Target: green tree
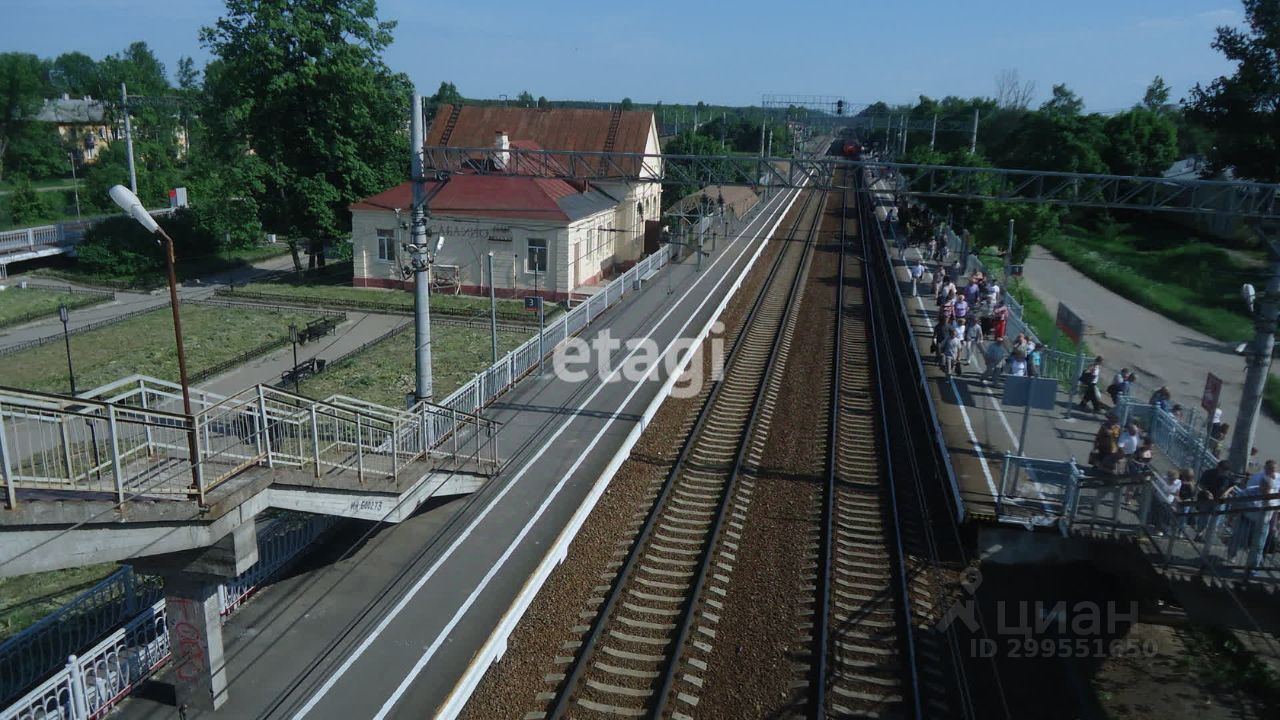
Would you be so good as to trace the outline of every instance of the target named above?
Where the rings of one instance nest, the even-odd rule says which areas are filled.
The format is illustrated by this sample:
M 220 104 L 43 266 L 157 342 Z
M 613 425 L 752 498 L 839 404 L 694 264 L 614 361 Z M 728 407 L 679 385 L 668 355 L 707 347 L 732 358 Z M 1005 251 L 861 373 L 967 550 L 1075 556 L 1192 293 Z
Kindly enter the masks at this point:
M 270 231 L 285 234 L 292 241 L 334 239 L 349 228 L 350 218 L 345 206 L 403 180 L 407 170 L 407 122 L 411 84 L 405 75 L 391 72 L 381 55 L 391 42 L 394 23 L 378 20 L 373 0 L 300 0 L 288 3 L 267 3 L 256 0 L 228 0 L 226 15 L 200 33 L 203 44 L 215 58 L 205 70 L 206 106 L 202 112 L 213 147 L 229 162 L 244 163 L 246 191 L 252 196 L 262 224 Z
M 1107 119 L 1104 126 L 1106 144 L 1103 150 L 1103 159 L 1112 173 L 1127 175 L 1160 176 L 1177 158 L 1178 147 L 1176 126 L 1173 120 L 1157 111 L 1143 107 L 1115 115 Z
M 99 98 L 106 97 L 96 60 L 81 52 L 73 51 L 58 56 L 52 63 L 51 78 L 56 93 L 65 93 L 75 97 L 91 96 Z
M 1142 107 L 1148 110 L 1155 111 L 1159 111 L 1164 110 L 1169 103 L 1171 92 L 1170 88 L 1161 76 L 1157 75 L 1153 80 L 1146 90 L 1142 102 Z
M 630 97 L 624 97 L 621 102 L 620 105 L 621 110 L 625 111 L 629 111 L 633 109 L 634 103 Z
M 19 175 L 15 177 L 14 187 L 10 199 L 10 208 L 13 225 L 18 226 L 26 226 L 35 225 L 49 219 L 50 212 L 48 206 L 43 202 L 39 192 L 32 185 L 27 177 Z
M 1084 106 L 1083 100 L 1072 91 L 1064 84 L 1055 84 L 1052 88 L 1052 97 L 1041 106 L 1040 111 L 1045 114 L 1057 117 L 1071 117 L 1078 116 L 1083 112 Z
M 996 158 L 999 165 L 1026 169 L 1086 173 L 1104 173 L 1107 169 L 1100 152 L 1106 143 L 1104 128 L 1105 120 L 1099 115 L 1069 115 L 1069 107 L 1074 104 L 1069 102 L 1048 112 L 1044 111 L 1027 114 L 1011 134 L 1007 145 Z
M 529 91 L 524 90 L 519 93 L 516 99 L 520 106 L 525 107 L 531 107 L 535 102 L 535 98 Z
M 463 103 L 464 99 L 454 83 L 442 81 L 436 93 L 429 98 L 430 102 L 435 105 L 450 104 L 457 105 Z
M 0 179 L 3 179 L 6 158 L 12 144 L 30 130 L 35 123 L 33 119 L 40 109 L 48 89 L 46 64 L 33 54 L 19 53 L 0 53 Z
M 546 108 L 550 107 L 549 100 L 544 96 L 539 96 L 536 102 L 538 108 Z
M 1232 76 L 1220 76 L 1206 87 L 1198 84 L 1191 92 L 1189 108 L 1192 119 L 1213 131 L 1216 136 L 1215 146 L 1211 152 L 1209 169 L 1213 174 L 1232 166 L 1238 176 L 1269 182 L 1280 181 L 1280 92 L 1280 12 L 1274 0 L 1244 0 L 1247 29 L 1219 26 L 1212 46 L 1237 66 Z
M 64 176 L 69 170 L 68 149 L 57 129 L 52 123 L 40 123 L 32 124 L 14 140 L 9 149 L 8 165 L 13 172 L 32 178 L 40 179 Z

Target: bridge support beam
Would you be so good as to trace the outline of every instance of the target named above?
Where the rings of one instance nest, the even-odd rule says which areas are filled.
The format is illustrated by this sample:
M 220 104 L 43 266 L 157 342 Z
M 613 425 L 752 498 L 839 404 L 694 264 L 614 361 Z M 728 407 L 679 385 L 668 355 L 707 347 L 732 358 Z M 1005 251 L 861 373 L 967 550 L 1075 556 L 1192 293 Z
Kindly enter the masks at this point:
M 167 625 L 171 654 L 171 678 L 175 691 L 175 703 L 181 709 L 216 710 L 228 699 L 228 685 L 220 616 L 222 608 L 219 586 L 224 578 L 234 577 L 247 570 L 258 561 L 255 523 L 250 521 L 238 527 L 211 547 L 142 558 L 132 561 L 136 571 L 163 576 Z

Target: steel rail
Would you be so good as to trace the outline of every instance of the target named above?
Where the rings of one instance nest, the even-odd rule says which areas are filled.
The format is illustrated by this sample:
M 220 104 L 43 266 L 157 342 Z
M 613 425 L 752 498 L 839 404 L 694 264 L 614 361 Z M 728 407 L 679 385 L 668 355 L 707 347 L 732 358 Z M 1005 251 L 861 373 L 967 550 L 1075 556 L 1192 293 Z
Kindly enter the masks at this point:
M 903 670 L 911 703 L 912 718 L 924 718 L 917 663 L 906 557 L 902 535 L 893 456 L 890 447 L 893 441 L 886 412 L 888 407 L 884 390 L 885 382 L 897 377 L 890 362 L 885 362 L 887 349 L 882 347 L 874 293 L 870 279 L 871 270 L 867 261 L 871 233 L 859 232 L 864 283 L 872 361 L 876 380 L 877 417 L 884 441 L 882 455 L 886 464 L 884 478 L 887 489 L 888 511 L 900 612 L 900 632 L 903 649 Z M 877 221 L 864 203 L 858 203 L 863 230 Z M 861 178 L 856 178 L 855 183 L 861 184 Z
M 775 371 L 789 313 L 799 312 L 797 296 L 804 284 L 805 271 L 817 238 L 826 201 L 825 192 L 819 201 L 796 272 L 789 289 L 784 311 L 773 339 L 765 369 L 753 400 L 750 413 L 729 477 L 730 482 L 719 502 L 714 522 L 697 571 L 695 586 L 681 614 L 679 629 L 674 648 L 656 693 L 656 701 L 651 713 L 652 718 L 661 718 L 678 671 L 680 654 L 691 631 L 695 608 L 714 558 L 714 548 L 729 508 L 752 437 L 759 418 L 761 404 Z
M 552 706 L 547 710 L 546 717 L 555 719 L 565 717 L 590 665 L 600 639 L 619 604 L 660 518 L 695 447 L 730 376 L 729 368 L 733 368 L 748 343 L 749 329 L 758 317 L 788 253 L 785 247 L 773 261 L 763 286 L 741 327 L 725 362 L 726 372 L 713 384 L 694 425 L 687 435 L 678 455 L 616 575 L 617 579 L 583 639 Z M 659 717 L 678 664 L 679 650 L 687 631 L 707 567 L 718 535 L 719 521 L 726 513 L 744 450 L 749 444 L 749 435 L 760 397 L 767 385 L 769 372 L 763 374 L 747 428 L 742 431 L 737 459 L 730 476 L 730 484 L 722 495 L 714 531 L 709 532 L 696 584 L 686 599 L 678 638 L 671 644 L 666 667 L 661 674 L 662 681 L 651 697 L 660 698 L 650 710 L 649 717 Z M 809 191 L 790 234 L 800 228 L 817 191 Z M 783 323 L 780 323 L 776 337 L 781 337 Z M 777 352 L 775 342 L 771 358 Z M 803 270 L 803 258 L 798 267 Z M 797 278 L 803 274 L 797 269 Z
M 834 542 L 834 501 L 837 470 L 839 402 L 843 352 L 842 341 L 844 312 L 846 249 L 845 219 L 848 203 L 848 190 L 842 193 L 836 311 L 829 403 L 828 443 L 820 523 L 820 538 L 816 588 L 816 604 L 815 608 L 808 716 L 814 718 L 825 718 L 828 639 L 830 628 L 830 594 L 832 583 L 832 550 Z

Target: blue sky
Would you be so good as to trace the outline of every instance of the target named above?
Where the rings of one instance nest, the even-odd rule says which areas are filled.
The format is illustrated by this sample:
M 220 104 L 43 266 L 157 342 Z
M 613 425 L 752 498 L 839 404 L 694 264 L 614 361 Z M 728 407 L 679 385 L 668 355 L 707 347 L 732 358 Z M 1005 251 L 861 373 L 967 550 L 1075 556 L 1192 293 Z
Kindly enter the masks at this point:
M 1078 0 L 1069 4 L 1035 0 L 900 1 L 820 0 L 798 3 L 739 0 L 729 4 L 661 0 L 624 5 L 544 0 L 438 2 L 379 0 L 380 16 L 400 21 L 386 59 L 394 69 L 407 72 L 427 95 L 443 80 L 453 80 L 464 95 L 490 97 L 527 91 L 554 99 L 619 100 L 758 104 L 762 93 L 840 95 L 852 102 L 907 102 L 919 95 L 994 95 L 997 72 L 1016 68 L 1024 79 L 1034 80 L 1041 100 L 1054 82 L 1065 82 L 1085 99 L 1089 110 L 1118 110 L 1135 103 L 1154 74 L 1164 75 L 1179 100 L 1195 84 L 1229 72 L 1231 68 L 1210 46 L 1215 25 L 1240 23 L 1243 14 L 1238 0 Z M 224 8 L 219 0 L 0 0 L 0 50 L 26 51 L 49 57 L 75 49 L 97 58 L 144 39 L 172 72 L 182 54 L 208 59 L 198 41 L 198 28 L 215 20 Z

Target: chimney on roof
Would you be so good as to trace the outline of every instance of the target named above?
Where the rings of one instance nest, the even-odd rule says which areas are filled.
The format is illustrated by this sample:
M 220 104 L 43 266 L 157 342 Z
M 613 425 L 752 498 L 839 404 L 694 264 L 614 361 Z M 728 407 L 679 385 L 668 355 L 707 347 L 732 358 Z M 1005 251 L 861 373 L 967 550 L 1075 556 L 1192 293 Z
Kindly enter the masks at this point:
M 509 150 L 510 146 L 510 141 L 507 133 L 503 130 L 497 130 L 495 134 L 495 141 L 494 146 L 499 151 L 494 154 L 494 164 L 499 169 L 506 169 L 510 156 Z

